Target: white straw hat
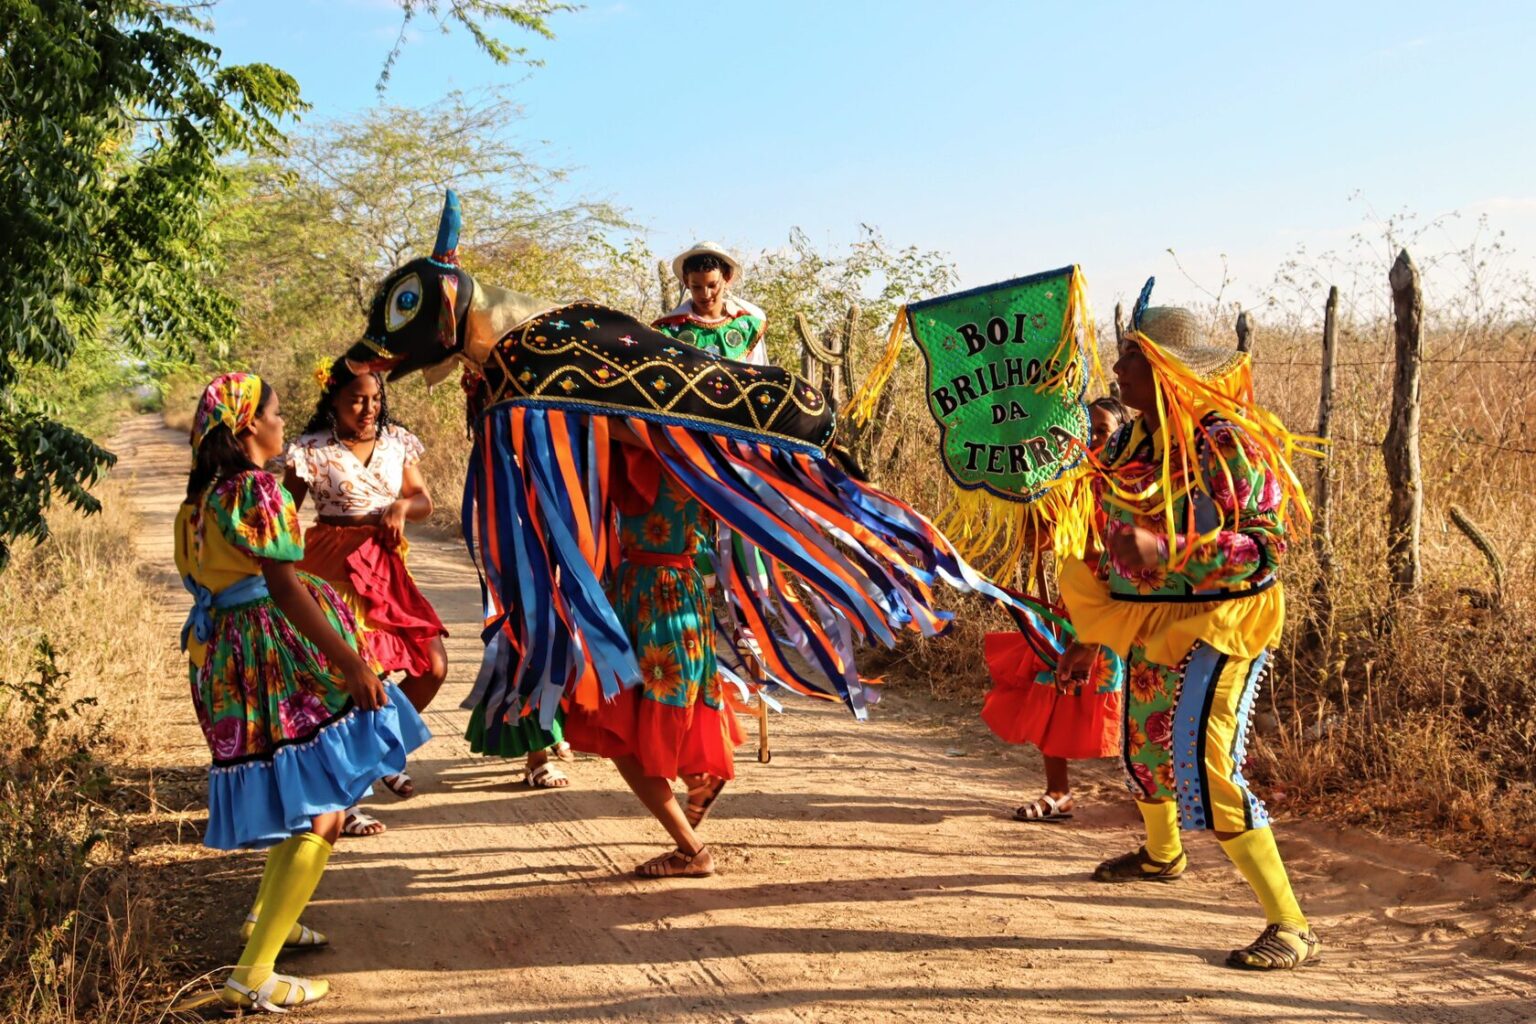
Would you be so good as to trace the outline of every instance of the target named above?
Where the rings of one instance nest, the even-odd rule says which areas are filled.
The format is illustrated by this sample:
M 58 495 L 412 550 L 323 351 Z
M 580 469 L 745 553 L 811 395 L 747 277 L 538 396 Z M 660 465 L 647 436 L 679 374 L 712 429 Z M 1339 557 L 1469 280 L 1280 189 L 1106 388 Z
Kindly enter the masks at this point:
M 730 278 L 734 284 L 740 277 L 740 266 L 737 260 L 720 245 L 710 242 L 699 242 L 673 259 L 672 268 L 679 282 L 686 284 L 683 268 L 685 261 L 694 256 L 707 254 L 717 256 L 730 270 Z

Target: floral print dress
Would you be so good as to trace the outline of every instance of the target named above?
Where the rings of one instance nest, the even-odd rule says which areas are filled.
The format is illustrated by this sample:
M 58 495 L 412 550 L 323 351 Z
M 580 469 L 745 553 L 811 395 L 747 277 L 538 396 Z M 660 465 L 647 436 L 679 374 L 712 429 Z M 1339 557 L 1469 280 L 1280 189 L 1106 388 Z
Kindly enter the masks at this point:
M 312 816 L 346 808 L 366 794 L 373 779 L 403 769 L 407 752 L 429 736 L 413 708 L 390 686 L 390 705 L 369 713 L 355 710 L 340 672 L 287 618 L 261 584 L 253 585 L 265 561 L 296 562 L 304 555 L 293 499 L 272 474 L 253 470 L 215 483 L 197 504 L 183 504 L 176 520 L 175 562 L 196 604 L 185 639 L 193 704 L 212 756 L 208 845 L 223 849 L 268 846 L 308 829 Z M 347 607 L 323 581 L 300 572 L 299 579 L 323 611 L 328 624 L 356 648 L 360 642 L 356 622 Z M 219 599 L 227 591 L 249 597 L 232 603 Z
M 612 602 L 632 642 L 643 681 L 592 713 L 574 707 L 565 724 L 567 738 L 576 749 L 609 757 L 634 754 L 649 775 L 670 778 L 696 773 L 733 778 L 733 749 L 743 737 L 724 696 L 716 662 L 707 589 L 694 564 L 701 535 L 713 523 L 701 505 L 661 472 L 655 499 L 645 511 L 618 515 L 621 561 L 611 586 Z

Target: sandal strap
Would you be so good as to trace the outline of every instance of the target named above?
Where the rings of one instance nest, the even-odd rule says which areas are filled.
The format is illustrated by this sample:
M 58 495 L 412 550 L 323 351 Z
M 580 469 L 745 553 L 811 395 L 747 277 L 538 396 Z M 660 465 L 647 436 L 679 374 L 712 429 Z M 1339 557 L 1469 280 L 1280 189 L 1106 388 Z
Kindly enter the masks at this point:
M 375 825 L 383 824 L 379 820 L 357 808 L 347 809 L 344 819 L 343 833 L 355 836 L 363 836 L 368 834 L 365 830 Z
M 1234 951 L 1234 957 L 1244 958 L 1252 957 L 1261 961 L 1260 965 L 1270 969 L 1291 969 L 1310 958 L 1319 942 L 1314 932 L 1279 923 L 1268 925 L 1254 942 L 1240 950 Z M 1292 945 L 1279 937 L 1282 932 L 1297 937 L 1307 949 L 1301 953 Z
M 538 785 L 544 781 L 552 779 L 556 780 L 569 778 L 550 762 L 545 760 L 528 772 L 529 781 L 534 785 Z
M 289 1012 L 290 1007 L 304 1004 L 308 1001 L 309 990 L 304 979 L 285 975 L 274 972 L 259 986 L 253 989 L 232 979 L 226 979 L 225 987 L 251 1000 L 252 1007 L 268 1012 L 282 1014 Z M 273 1001 L 272 997 L 278 985 L 285 983 L 289 986 L 287 997 L 282 1005 Z
M 657 870 L 653 873 L 657 877 L 666 877 L 678 873 L 670 868 L 674 864 L 680 862 L 679 867 L 683 870 L 690 868 L 698 858 L 704 855 L 708 849 L 707 845 L 701 845 L 699 849 L 692 854 L 685 852 L 680 847 L 651 859 L 640 866 L 643 869 L 654 866 Z
M 1065 809 L 1073 804 L 1073 794 L 1067 793 L 1058 799 L 1047 793 L 1017 809 L 1016 816 L 1024 820 L 1038 820 L 1061 816 L 1065 813 Z

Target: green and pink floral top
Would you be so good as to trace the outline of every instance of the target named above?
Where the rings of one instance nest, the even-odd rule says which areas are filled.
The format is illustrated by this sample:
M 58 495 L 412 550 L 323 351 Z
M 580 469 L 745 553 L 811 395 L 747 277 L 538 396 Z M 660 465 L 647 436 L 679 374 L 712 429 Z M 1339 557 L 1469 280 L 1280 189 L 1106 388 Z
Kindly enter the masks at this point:
M 1115 600 L 1178 601 L 1208 601 L 1245 596 L 1271 586 L 1286 549 L 1279 482 L 1260 460 L 1255 447 L 1241 428 L 1211 413 L 1202 422 L 1204 430 L 1197 442 L 1197 481 L 1174 477 L 1174 523 L 1185 524 L 1193 502 L 1195 538 L 1207 538 L 1195 546 L 1186 563 L 1178 571 L 1169 568 L 1167 536 L 1160 537 L 1164 562 L 1144 569 L 1122 565 L 1110 554 L 1115 534 L 1138 526 L 1165 535 L 1166 527 L 1161 495 L 1156 493 L 1162 458 L 1162 431 L 1149 432 L 1146 417 L 1138 417 L 1120 429 L 1107 444 L 1101 458 L 1112 470 L 1122 493 L 1148 493 L 1135 507 L 1112 492 L 1103 478 L 1096 482 L 1105 544 L 1095 571 Z

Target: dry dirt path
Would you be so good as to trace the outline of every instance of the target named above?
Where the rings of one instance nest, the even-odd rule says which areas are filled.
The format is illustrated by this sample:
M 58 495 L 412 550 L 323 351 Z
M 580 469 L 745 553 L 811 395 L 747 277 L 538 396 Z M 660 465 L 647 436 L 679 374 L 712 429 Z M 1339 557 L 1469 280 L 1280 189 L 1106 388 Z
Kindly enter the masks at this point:
M 662 836 L 605 761 L 578 760 L 569 791 L 533 793 L 521 785 L 519 765 L 469 756 L 461 737 L 467 714 L 457 707 L 477 664 L 477 588 L 461 545 L 422 537 L 414 543 L 414 571 L 452 630 L 453 675 L 427 717 L 436 736 L 413 763 L 421 794 L 402 804 L 385 794 L 371 801 L 388 834 L 341 843 L 306 919 L 332 935 L 331 949 L 289 961 L 293 971 L 329 977 L 334 993 L 304 1018 L 333 1022 L 535 1022 L 1090 1021 L 1287 1021 L 1504 1022 L 1536 1020 L 1531 895 L 1418 847 L 1287 823 L 1280 832 L 1298 889 L 1327 945 L 1327 961 L 1297 975 L 1251 975 L 1218 967 L 1225 949 L 1253 938 L 1259 925 L 1251 895 L 1205 836 L 1190 842 L 1194 870 L 1178 884 L 1153 888 L 1104 887 L 1085 880 L 1097 860 L 1135 845 L 1133 814 L 1107 765 L 1083 772 L 1090 803 L 1069 826 L 1020 826 L 1004 816 L 1039 779 L 1037 758 L 993 743 L 968 717 L 894 695 L 862 726 L 838 708 L 794 699 L 773 722 L 775 759 L 766 767 L 748 759 L 704 830 L 722 868 L 712 880 L 641 882 L 628 869 L 663 848 Z M 171 635 L 185 602 L 169 568 L 171 522 L 183 483 L 185 440 L 146 417 L 125 428 L 119 470 L 142 517 L 142 553 L 164 585 L 164 606 L 145 617 Z M 194 765 L 204 756 L 180 680 L 156 680 L 183 746 L 175 760 Z M 210 866 L 254 886 L 256 859 L 237 855 Z

